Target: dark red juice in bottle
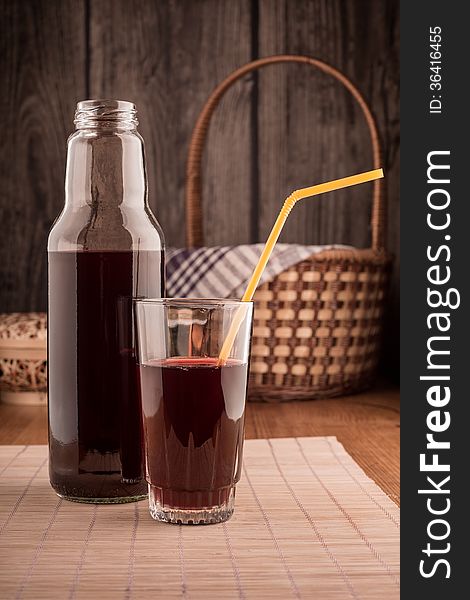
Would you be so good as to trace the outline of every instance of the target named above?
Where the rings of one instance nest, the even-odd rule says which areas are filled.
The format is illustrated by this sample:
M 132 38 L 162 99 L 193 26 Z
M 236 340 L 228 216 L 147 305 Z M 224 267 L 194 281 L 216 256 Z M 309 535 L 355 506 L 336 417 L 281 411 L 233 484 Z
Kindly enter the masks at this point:
M 242 448 L 244 432 L 244 411 L 247 380 L 247 365 L 236 361 L 229 361 L 223 366 L 217 364 L 217 358 L 171 358 L 166 360 L 152 361 L 140 366 L 142 393 L 142 402 L 147 452 L 147 480 L 155 489 L 158 502 L 162 505 L 195 510 L 220 505 L 227 501 L 231 488 L 239 480 L 242 462 Z
M 143 446 L 139 386 L 132 332 L 132 297 L 138 289 L 141 294 L 159 296 L 161 292 L 163 253 L 159 251 L 78 251 L 49 252 L 49 360 L 54 368 L 49 370 L 50 466 L 51 484 L 58 493 L 70 499 L 102 498 L 106 500 L 132 498 L 146 494 L 147 488 L 143 473 Z

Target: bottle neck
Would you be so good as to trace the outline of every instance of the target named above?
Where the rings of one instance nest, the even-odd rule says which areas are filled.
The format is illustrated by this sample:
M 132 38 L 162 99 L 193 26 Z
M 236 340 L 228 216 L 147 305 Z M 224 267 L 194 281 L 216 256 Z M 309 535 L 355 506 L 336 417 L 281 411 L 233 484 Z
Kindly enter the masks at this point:
M 137 122 L 135 106 L 130 102 L 91 100 L 78 103 L 75 119 L 77 130 L 69 139 L 68 146 L 66 181 L 66 206 L 73 209 L 86 208 L 87 204 L 96 213 L 102 214 L 120 210 L 125 207 L 144 208 L 146 204 L 147 188 L 143 142 L 136 129 Z

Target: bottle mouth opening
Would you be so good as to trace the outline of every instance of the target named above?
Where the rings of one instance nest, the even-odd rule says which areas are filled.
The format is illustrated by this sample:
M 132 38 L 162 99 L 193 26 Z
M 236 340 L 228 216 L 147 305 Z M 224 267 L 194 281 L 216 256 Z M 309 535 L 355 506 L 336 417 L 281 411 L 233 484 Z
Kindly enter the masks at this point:
M 78 102 L 75 114 L 74 123 L 77 129 L 82 129 L 99 127 L 120 128 L 128 129 L 137 127 L 138 124 L 136 106 L 133 102 L 109 99 L 92 99 Z

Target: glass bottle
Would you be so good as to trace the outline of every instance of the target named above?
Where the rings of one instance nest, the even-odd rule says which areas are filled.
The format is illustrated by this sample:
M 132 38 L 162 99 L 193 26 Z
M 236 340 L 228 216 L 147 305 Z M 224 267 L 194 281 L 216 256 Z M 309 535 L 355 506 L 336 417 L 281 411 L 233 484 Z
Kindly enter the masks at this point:
M 143 475 L 143 451 L 139 385 L 133 339 L 133 298 L 162 297 L 164 289 L 164 243 L 162 231 L 147 204 L 147 187 L 143 141 L 137 130 L 136 108 L 133 103 L 113 100 L 89 100 L 78 103 L 75 118 L 76 131 L 69 137 L 65 186 L 65 207 L 53 225 L 48 239 L 48 392 L 49 414 L 49 465 L 51 485 L 60 496 L 74 501 L 109 503 L 133 501 L 146 496 L 146 485 Z

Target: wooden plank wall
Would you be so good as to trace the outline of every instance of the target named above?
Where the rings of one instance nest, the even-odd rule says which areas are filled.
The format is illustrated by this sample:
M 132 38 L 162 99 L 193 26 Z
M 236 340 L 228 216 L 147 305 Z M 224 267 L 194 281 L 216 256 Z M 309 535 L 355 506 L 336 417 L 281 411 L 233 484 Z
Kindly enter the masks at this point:
M 46 306 L 46 245 L 48 232 L 64 201 L 64 172 L 66 139 L 71 131 L 74 103 L 86 95 L 85 42 L 86 21 L 84 3 L 73 0 L 65 0 L 60 2 L 34 1 L 17 2 L 13 1 L 1 1 L 0 10 L 0 103 L 1 127 L 0 160 L 0 312 L 44 310 Z
M 389 313 L 388 361 L 397 366 L 398 273 L 399 255 L 399 118 L 398 109 L 399 62 L 398 0 L 159 0 L 3 0 L 0 4 L 1 30 L 0 43 L 2 139 L 0 146 L 0 311 L 44 310 L 46 305 L 46 272 L 45 249 L 48 228 L 62 207 L 66 136 L 71 132 L 75 102 L 86 97 L 111 97 L 134 100 L 139 108 L 140 130 L 146 142 L 150 201 L 171 245 L 184 245 L 184 185 L 186 152 L 191 131 L 203 103 L 214 86 L 237 66 L 261 56 L 284 53 L 305 54 L 320 58 L 343 70 L 357 85 L 371 105 L 378 120 L 383 145 L 388 205 L 387 245 L 396 258 Z M 204 160 L 204 221 L 207 245 L 264 241 L 282 200 L 293 188 L 371 168 L 370 146 L 364 119 L 347 92 L 328 77 L 304 65 L 271 66 L 238 82 L 225 96 L 212 120 Z M 306 243 L 345 243 L 365 247 L 370 243 L 370 187 L 364 186 L 297 206 L 288 223 L 282 241 Z

